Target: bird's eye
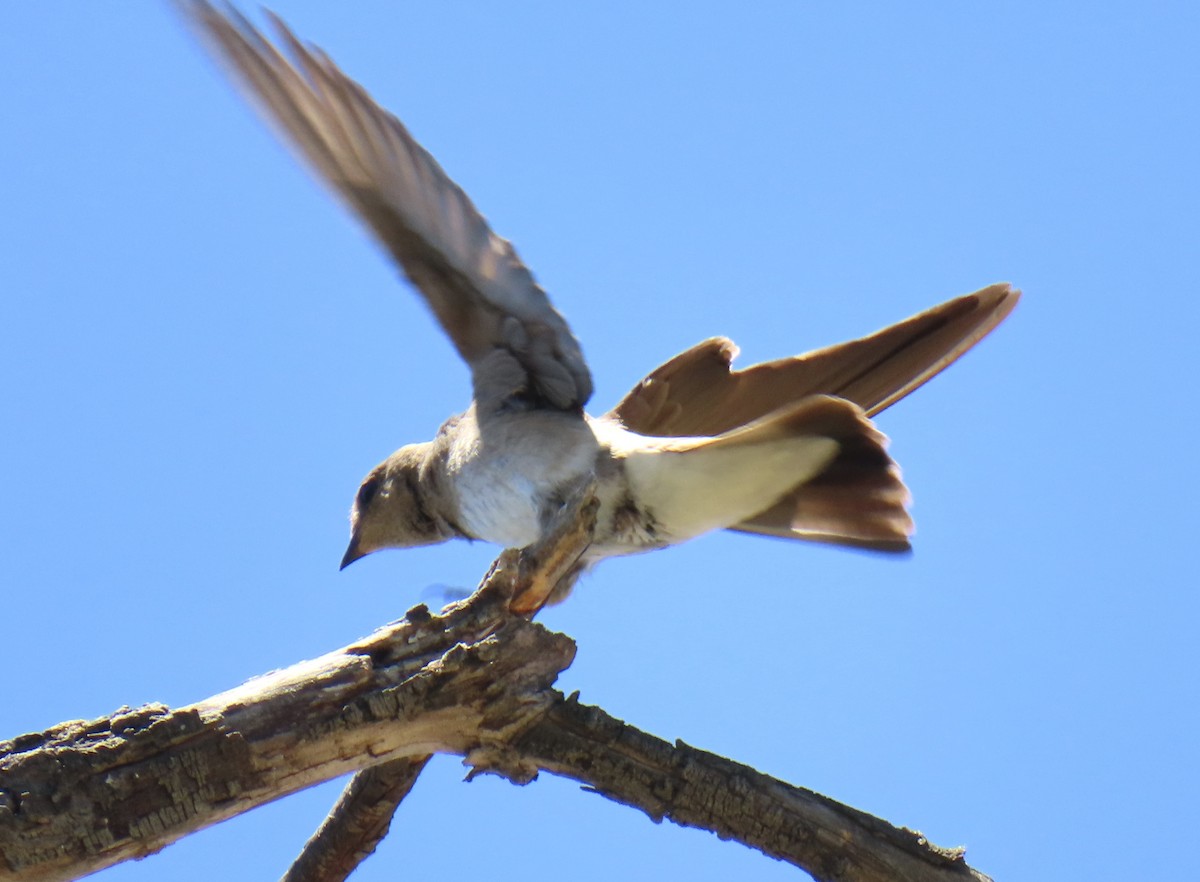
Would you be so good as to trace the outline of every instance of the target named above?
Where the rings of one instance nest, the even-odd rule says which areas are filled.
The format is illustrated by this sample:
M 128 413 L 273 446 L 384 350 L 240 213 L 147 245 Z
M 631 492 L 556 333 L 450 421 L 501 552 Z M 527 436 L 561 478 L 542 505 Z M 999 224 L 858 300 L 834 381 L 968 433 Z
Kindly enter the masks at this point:
M 359 489 L 356 501 L 356 506 L 359 510 L 363 510 L 369 506 L 374 498 L 377 494 L 381 483 L 380 477 L 376 475 L 372 475 L 365 480 Z

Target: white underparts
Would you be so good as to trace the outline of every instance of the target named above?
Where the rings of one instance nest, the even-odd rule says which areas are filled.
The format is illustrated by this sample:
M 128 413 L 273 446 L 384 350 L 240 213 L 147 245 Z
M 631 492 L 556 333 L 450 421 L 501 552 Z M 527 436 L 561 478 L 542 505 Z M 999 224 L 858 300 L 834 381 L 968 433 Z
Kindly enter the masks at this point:
M 787 492 L 818 475 L 840 451 L 837 441 L 816 435 L 734 445 L 699 446 L 684 450 L 631 450 L 623 459 L 630 488 L 639 506 L 653 517 L 660 533 L 676 542 L 710 531 L 733 525 L 768 508 Z

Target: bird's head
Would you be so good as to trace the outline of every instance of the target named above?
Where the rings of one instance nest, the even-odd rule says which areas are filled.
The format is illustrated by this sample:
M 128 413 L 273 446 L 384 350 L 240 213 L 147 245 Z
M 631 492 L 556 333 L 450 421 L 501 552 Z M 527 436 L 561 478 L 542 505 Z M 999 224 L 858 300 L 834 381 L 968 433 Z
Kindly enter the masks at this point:
M 439 543 L 452 537 L 445 522 L 432 507 L 427 488 L 421 486 L 423 467 L 427 462 L 430 443 L 407 445 L 398 450 L 369 472 L 361 484 L 351 510 L 351 540 L 341 563 L 343 569 L 354 561 L 375 551 L 386 548 L 403 548 Z

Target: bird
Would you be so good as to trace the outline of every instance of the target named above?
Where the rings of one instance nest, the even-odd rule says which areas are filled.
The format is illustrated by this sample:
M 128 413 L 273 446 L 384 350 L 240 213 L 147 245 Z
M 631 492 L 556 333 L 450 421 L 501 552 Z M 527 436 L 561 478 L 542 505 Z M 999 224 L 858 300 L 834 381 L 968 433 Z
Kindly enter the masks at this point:
M 432 440 L 402 446 L 367 473 L 350 509 L 351 537 L 340 567 L 380 550 L 428 545 L 455 539 L 484 540 L 506 547 L 526 547 L 544 536 L 557 514 L 590 487 L 598 502 L 594 534 L 573 575 L 603 559 L 666 547 L 720 529 L 893 553 L 909 551 L 914 530 L 908 490 L 872 418 L 931 379 L 991 332 L 1015 308 L 1021 292 L 1003 282 L 952 299 L 860 339 L 735 370 L 736 345 L 722 336 L 705 340 L 654 369 L 613 408 L 599 417 L 585 413 L 594 385 L 580 343 L 509 242 L 495 234 L 468 197 L 399 122 L 319 49 L 303 42 L 269 10 L 276 43 L 229 4 L 219 8 L 206 0 L 175 0 L 188 22 L 261 113 L 388 252 L 436 318 L 471 373 L 472 399 L 468 410 L 445 421 Z M 566 578 L 548 602 L 562 600 L 574 582 Z

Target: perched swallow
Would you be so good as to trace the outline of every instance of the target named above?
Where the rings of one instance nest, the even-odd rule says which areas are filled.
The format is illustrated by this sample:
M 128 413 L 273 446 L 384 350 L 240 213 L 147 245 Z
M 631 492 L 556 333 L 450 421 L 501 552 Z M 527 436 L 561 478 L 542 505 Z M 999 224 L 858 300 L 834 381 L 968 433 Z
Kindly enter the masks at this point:
M 528 546 L 540 537 L 557 512 L 593 479 L 600 504 L 593 543 L 582 563 L 667 546 L 719 528 L 893 552 L 907 550 L 913 529 L 905 486 L 871 417 L 931 379 L 989 333 L 1014 308 L 1020 293 L 1002 283 L 956 298 L 864 338 L 741 370 L 731 369 L 737 348 L 726 338 L 709 339 L 675 357 L 646 377 L 611 411 L 597 418 L 583 413 L 593 386 L 579 343 L 508 241 L 495 235 L 470 201 L 401 124 L 319 50 L 303 44 L 273 15 L 282 52 L 232 7 L 219 11 L 204 0 L 178 0 L 185 14 L 271 122 L 387 249 L 427 303 L 472 373 L 473 401 L 468 411 L 445 422 L 433 440 L 402 447 L 370 472 L 360 486 L 351 513 L 351 540 L 341 566 L 381 549 L 426 545 L 455 538 L 482 539 L 505 546 Z

